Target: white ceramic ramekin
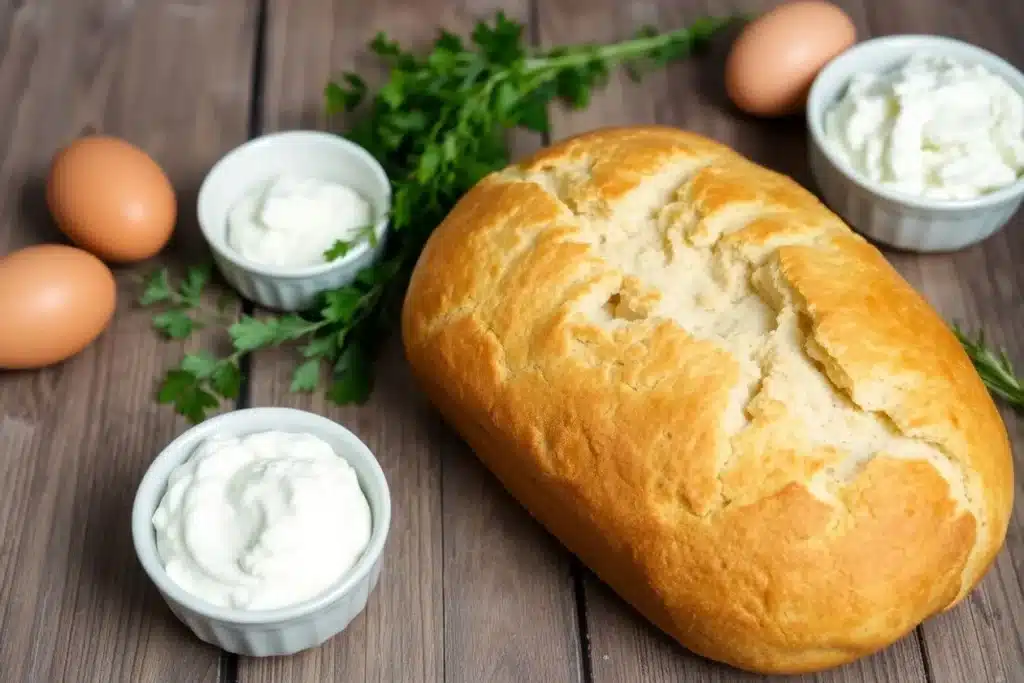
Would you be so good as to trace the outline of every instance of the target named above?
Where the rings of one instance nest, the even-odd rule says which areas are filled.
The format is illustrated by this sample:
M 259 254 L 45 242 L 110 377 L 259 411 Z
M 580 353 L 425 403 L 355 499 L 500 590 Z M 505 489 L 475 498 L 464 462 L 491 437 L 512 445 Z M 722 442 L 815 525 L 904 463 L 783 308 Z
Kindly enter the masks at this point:
M 252 408 L 216 416 L 186 431 L 162 451 L 149 467 L 137 491 L 132 512 L 132 533 L 136 553 L 144 569 L 174 614 L 202 640 L 233 653 L 249 656 L 286 655 L 317 646 L 343 630 L 365 607 L 379 577 L 382 556 L 390 526 L 391 508 L 389 488 L 382 470 L 370 450 L 350 431 L 327 418 L 303 411 L 285 408 Z M 215 434 L 239 435 L 269 430 L 311 433 L 327 441 L 354 469 L 369 503 L 372 517 L 371 539 L 364 553 L 351 570 L 322 595 L 288 608 L 262 611 L 233 610 L 212 605 L 188 593 L 168 576 L 158 555 L 152 517 L 163 495 L 170 472 L 189 457 L 201 441 Z
M 1006 61 L 985 50 L 954 39 L 927 35 L 903 35 L 872 39 L 857 45 L 835 58 L 818 74 L 810 90 L 807 107 L 810 168 L 824 201 L 853 228 L 871 239 L 898 248 L 921 252 L 952 251 L 979 242 L 1002 228 L 1018 209 L 1024 197 L 1024 178 L 1009 186 L 974 199 L 959 201 L 946 201 L 915 197 L 892 191 L 871 181 L 851 167 L 833 151 L 824 135 L 823 123 L 826 111 L 840 98 L 853 75 L 864 71 L 883 72 L 897 67 L 915 53 L 926 52 L 948 56 L 969 63 L 979 64 L 1001 77 L 1024 96 L 1024 75 Z
M 231 151 L 214 165 L 205 178 L 199 191 L 197 211 L 200 228 L 212 251 L 215 263 L 226 281 L 244 297 L 265 307 L 285 311 L 297 311 L 309 308 L 321 292 L 348 285 L 361 269 L 375 261 L 384 250 L 391 199 L 391 185 L 383 168 L 365 149 L 338 135 L 323 132 L 295 130 L 269 134 L 250 140 Z M 376 246 L 366 241 L 356 246 L 345 256 L 330 262 L 302 268 L 287 268 L 257 263 L 245 258 L 227 243 L 227 217 L 231 208 L 246 192 L 284 173 L 307 175 L 347 185 L 363 195 L 372 205 L 378 220 L 375 226 Z

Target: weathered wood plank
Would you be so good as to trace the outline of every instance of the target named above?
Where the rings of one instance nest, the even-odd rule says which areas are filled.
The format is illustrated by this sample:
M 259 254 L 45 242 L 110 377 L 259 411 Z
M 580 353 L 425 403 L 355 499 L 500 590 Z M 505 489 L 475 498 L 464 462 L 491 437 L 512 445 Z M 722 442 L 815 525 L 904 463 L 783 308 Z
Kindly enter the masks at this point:
M 725 100 L 721 84 L 721 54 L 672 68 L 664 74 L 653 74 L 639 87 L 617 78 L 586 112 L 559 116 L 555 124 L 555 138 L 609 123 L 664 122 L 705 133 L 730 145 L 754 159 L 810 185 L 803 121 L 757 121 L 738 115 Z M 1019 502 L 1008 546 L 982 587 L 963 607 L 926 623 L 922 629 L 935 681 L 984 680 L 1014 680 L 1009 672 L 1024 670 L 1019 660 L 1022 604 L 1021 594 L 1022 516 Z M 1020 262 L 1023 241 L 1020 229 L 1012 227 L 979 249 L 946 258 L 891 255 L 898 267 L 947 316 L 960 318 L 971 324 L 981 321 L 997 341 L 1008 343 L 1020 358 L 1020 348 L 1009 343 L 1021 338 L 1021 274 L 1014 264 Z M 586 592 L 591 664 L 595 681 L 761 680 L 691 657 L 644 622 L 607 589 L 588 577 Z M 679 25 L 710 10 L 760 12 L 778 2 L 706 3 L 676 1 L 617 3 L 557 1 L 540 4 L 540 37 L 549 44 L 574 40 L 622 38 L 641 23 L 653 23 L 662 28 Z M 931 3 L 901 3 L 843 2 L 865 38 L 869 25 L 881 34 L 902 31 L 936 32 L 958 35 L 1008 56 L 1017 64 L 1024 60 L 1010 34 L 1021 8 L 991 2 L 991 11 L 966 10 L 949 3 L 933 14 Z M 855 681 L 924 681 L 925 670 L 916 633 L 876 656 L 806 680 Z M 1022 430 L 1020 418 L 1007 414 L 1011 434 L 1019 440 Z
M 378 366 L 381 377 L 371 400 L 366 406 L 338 408 L 315 396 L 298 396 L 287 393 L 294 359 L 286 353 L 259 354 L 252 365 L 252 404 L 294 405 L 333 417 L 360 434 L 379 457 L 391 484 L 394 503 L 393 527 L 382 577 L 367 612 L 344 633 L 318 650 L 287 659 L 239 662 L 240 682 L 325 680 L 390 682 L 571 681 L 579 677 L 579 656 L 574 603 L 566 555 L 497 485 L 412 386 L 396 333 Z M 320 95 L 329 75 L 345 68 L 373 75 L 379 65 L 364 53 L 364 45 L 379 29 L 409 45 L 433 39 L 437 25 L 465 31 L 476 17 L 492 15 L 497 6 L 487 2 L 453 3 L 443 0 L 412 4 L 395 0 L 357 5 L 342 0 L 295 3 L 270 2 L 264 119 L 267 129 L 324 128 Z M 508 15 L 527 18 L 526 3 L 503 5 Z M 538 142 L 518 137 L 512 143 L 522 152 Z
M 1006 545 L 982 583 L 960 606 L 923 624 L 920 629 L 931 678 L 934 683 L 956 683 L 962 681 L 987 681 L 1009 683 L 1024 679 L 1024 459 L 1024 414 L 1002 411 L 1015 451 L 1016 500 Z M 967 329 L 983 329 L 992 343 L 1004 346 L 1019 368 L 1024 362 L 1024 270 L 1024 213 L 1019 213 L 1004 230 L 978 245 L 955 254 L 927 256 L 889 253 L 890 259 L 947 319 L 960 321 Z M 1020 42 L 1019 27 L 1024 24 L 1024 4 L 987 0 L 968 5 L 904 0 L 897 3 L 870 2 L 868 22 L 876 34 L 917 32 L 951 36 L 979 45 L 1024 68 L 1024 44 Z
M 155 383 L 165 367 L 177 361 L 182 350 L 161 342 L 150 329 L 150 315 L 132 305 L 138 289 L 132 278 L 156 264 L 118 270 L 119 306 L 112 326 L 94 345 L 62 365 L 35 372 L 0 372 L 0 639 L 0 679 L 29 683 L 57 681 L 217 681 L 220 653 L 192 637 L 163 604 L 134 558 L 128 523 L 135 488 L 152 456 L 187 425 L 152 400 Z M 60 239 L 47 216 L 40 184 L 54 150 L 88 128 L 122 136 L 144 147 L 163 165 L 178 188 L 181 214 L 175 246 L 158 260 L 169 263 L 189 251 L 193 260 L 199 240 L 193 209 L 195 191 L 205 170 L 221 153 L 245 138 L 254 22 L 253 1 L 182 4 L 174 2 L 123 3 L 118 0 L 5 3 L 0 10 L 0 202 L 0 254 L 33 243 Z M 195 343 L 210 344 L 211 338 L 202 334 Z

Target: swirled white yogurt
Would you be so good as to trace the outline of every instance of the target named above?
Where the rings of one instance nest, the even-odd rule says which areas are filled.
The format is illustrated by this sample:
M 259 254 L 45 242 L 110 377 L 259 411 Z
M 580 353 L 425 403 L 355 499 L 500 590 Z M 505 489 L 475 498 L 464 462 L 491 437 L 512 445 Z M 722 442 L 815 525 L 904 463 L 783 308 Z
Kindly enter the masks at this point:
M 282 175 L 265 185 L 254 187 L 232 206 L 228 215 L 227 240 L 230 247 L 253 262 L 276 267 L 301 268 L 323 264 L 326 252 L 339 241 L 353 244 L 373 230 L 374 215 L 371 203 L 355 190 L 345 185 L 313 177 Z
M 248 610 L 266 610 L 291 606 L 321 594 L 348 572 L 362 555 L 371 537 L 371 512 L 353 468 L 323 440 L 310 434 L 269 431 L 240 437 L 216 436 L 204 441 L 188 459 L 170 474 L 166 491 L 152 519 L 156 535 L 158 553 L 169 577 L 187 592 L 217 606 Z

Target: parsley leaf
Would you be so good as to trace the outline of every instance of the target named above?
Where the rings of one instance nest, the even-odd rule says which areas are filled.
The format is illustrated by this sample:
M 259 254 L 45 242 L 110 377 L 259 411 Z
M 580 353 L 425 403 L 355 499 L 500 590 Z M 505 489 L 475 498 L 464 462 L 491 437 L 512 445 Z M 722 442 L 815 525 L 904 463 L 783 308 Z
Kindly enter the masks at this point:
M 327 393 L 328 398 L 337 404 L 362 403 L 367 400 L 372 390 L 373 380 L 369 359 L 361 346 L 357 344 L 350 344 L 339 357 L 334 367 L 334 377 Z
M 237 362 L 233 359 L 228 359 L 220 361 L 212 373 L 210 378 L 212 386 L 216 392 L 225 398 L 232 400 L 238 398 L 241 388 L 242 376 L 240 368 Z
M 191 318 L 184 310 L 178 309 L 172 309 L 155 315 L 152 321 L 154 328 L 161 332 L 170 339 L 182 339 L 186 338 L 196 329 L 202 325 Z
M 343 257 L 349 253 L 359 244 L 363 241 L 367 242 L 372 249 L 378 246 L 378 237 L 376 233 L 376 225 L 372 224 L 363 227 L 358 230 L 353 238 L 349 240 L 344 240 L 340 239 L 336 240 L 332 246 L 324 252 L 323 256 L 326 262 L 330 262 Z
M 295 368 L 290 388 L 291 392 L 310 392 L 315 390 L 319 383 L 321 362 L 319 358 L 313 358 L 302 363 Z
M 172 291 L 169 280 L 169 274 L 167 269 L 163 268 L 153 273 L 147 281 L 144 291 L 139 300 L 141 306 L 147 306 L 169 300 L 172 295 Z
M 219 402 L 213 394 L 203 388 L 194 375 L 182 369 L 168 371 L 158 393 L 158 402 L 172 404 L 177 412 L 193 422 L 199 422 L 204 419 L 207 411 L 218 406 Z
M 216 358 L 208 352 L 203 351 L 196 354 L 186 355 L 181 362 L 181 370 L 190 373 L 198 379 L 206 379 L 211 377 L 218 367 L 218 362 Z
M 330 262 L 343 257 L 347 255 L 355 245 L 355 242 L 338 239 L 334 243 L 330 248 L 326 250 L 323 255 L 326 262 Z
M 209 282 L 211 274 L 211 268 L 209 264 L 205 264 L 198 266 L 192 266 L 187 269 L 185 280 L 180 287 L 180 295 L 184 303 L 192 308 L 200 305 L 202 292 L 207 283 Z
M 328 357 L 335 352 L 339 344 L 335 337 L 331 336 L 321 336 L 313 339 L 301 349 L 304 357 L 309 358 L 321 358 Z

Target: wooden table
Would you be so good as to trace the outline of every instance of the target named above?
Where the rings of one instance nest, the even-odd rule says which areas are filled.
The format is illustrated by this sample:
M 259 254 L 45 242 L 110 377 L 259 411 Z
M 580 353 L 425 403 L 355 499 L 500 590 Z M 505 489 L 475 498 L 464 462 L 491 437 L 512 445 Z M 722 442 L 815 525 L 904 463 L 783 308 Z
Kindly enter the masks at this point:
M 129 535 L 129 511 L 136 485 L 152 456 L 187 424 L 152 400 L 156 380 L 183 352 L 151 332 L 149 315 L 132 304 L 139 269 L 118 272 L 122 295 L 114 323 L 98 342 L 68 363 L 44 371 L 0 374 L 0 682 L 373 682 L 387 683 L 663 683 L 761 680 L 692 656 L 653 629 L 599 583 L 519 508 L 413 389 L 395 336 L 380 365 L 381 381 L 369 405 L 348 409 L 286 391 L 293 361 L 286 352 L 261 354 L 252 360 L 240 406 L 290 405 L 326 414 L 355 430 L 377 453 L 393 487 L 394 519 L 383 576 L 367 610 L 346 632 L 312 653 L 265 660 L 235 658 L 197 641 L 174 619 L 136 564 Z M 195 191 L 204 173 L 220 155 L 252 135 L 283 128 L 324 126 L 320 95 L 329 74 L 346 67 L 373 72 L 363 45 L 380 28 L 403 40 L 426 39 L 439 23 L 461 30 L 500 7 L 526 24 L 538 45 L 625 37 L 643 23 L 672 28 L 709 11 L 757 11 L 772 3 L 749 1 L 643 0 L 9 0 L 0 6 L 0 253 L 58 237 L 42 203 L 42 177 L 54 149 L 90 128 L 126 137 L 153 153 L 180 189 L 182 216 L 175 246 L 161 258 L 178 265 L 194 259 L 200 248 L 193 213 Z M 953 612 L 932 619 L 891 648 L 850 666 L 798 680 L 861 683 L 1020 683 L 1024 674 L 1024 417 L 1004 412 L 1018 451 L 1017 501 L 1006 548 L 980 588 Z M 555 113 L 551 140 L 601 124 L 659 121 L 706 133 L 808 184 L 802 124 L 744 120 L 725 106 L 720 85 L 721 57 L 714 55 L 653 74 L 640 86 L 617 77 L 584 114 Z M 983 329 L 1024 366 L 1024 212 L 1003 232 L 960 254 L 923 257 L 889 254 L 899 269 L 949 318 Z M 1024 4 L 1016 0 L 844 0 L 863 36 L 905 32 L 938 33 L 968 39 L 1024 65 Z M 525 134 L 513 140 L 518 152 L 527 151 L 545 141 Z M 224 341 L 212 330 L 189 344 L 211 347 Z

